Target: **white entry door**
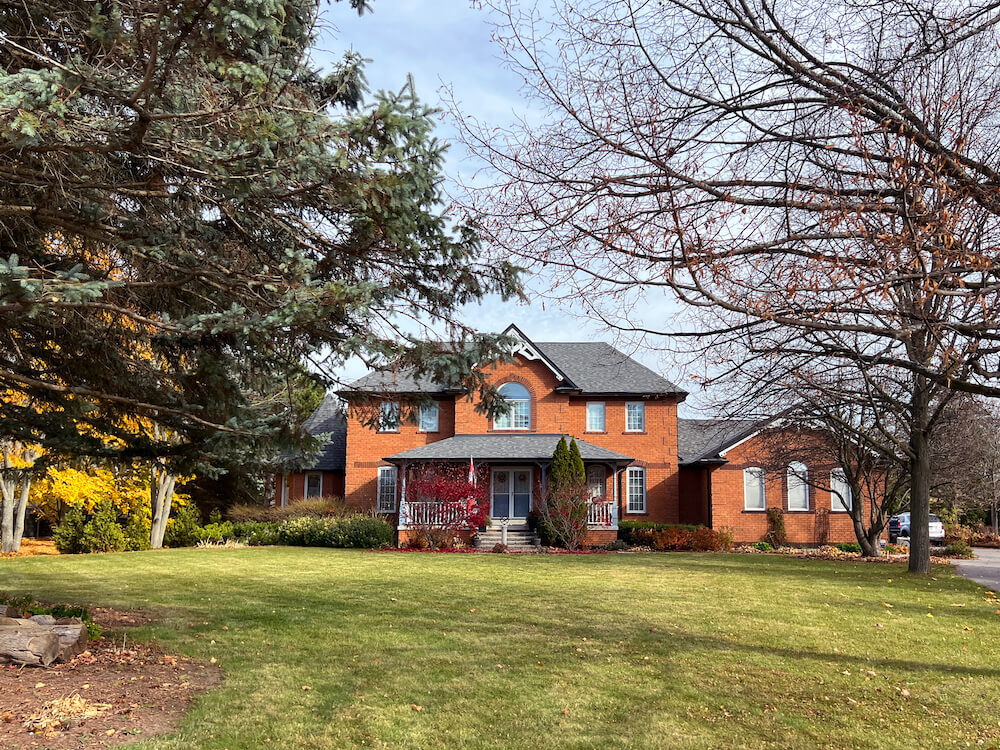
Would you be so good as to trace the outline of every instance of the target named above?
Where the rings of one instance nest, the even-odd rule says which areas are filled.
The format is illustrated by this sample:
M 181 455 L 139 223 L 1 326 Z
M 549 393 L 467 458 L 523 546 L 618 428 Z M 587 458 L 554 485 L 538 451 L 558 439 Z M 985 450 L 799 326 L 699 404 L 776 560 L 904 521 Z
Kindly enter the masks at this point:
M 493 468 L 492 473 L 492 485 L 491 518 L 496 519 L 508 518 L 517 519 L 525 519 L 531 509 L 532 485 L 532 469 L 528 467 L 513 467 L 511 468 Z

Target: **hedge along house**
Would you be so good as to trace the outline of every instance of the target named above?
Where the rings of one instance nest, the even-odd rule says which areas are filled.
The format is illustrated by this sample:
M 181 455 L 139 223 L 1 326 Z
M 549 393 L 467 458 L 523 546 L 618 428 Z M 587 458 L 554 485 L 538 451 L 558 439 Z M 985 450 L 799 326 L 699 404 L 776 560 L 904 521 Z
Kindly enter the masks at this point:
M 850 487 L 822 432 L 784 427 L 778 420 L 683 420 L 679 421 L 680 445 L 681 520 L 686 523 L 706 525 L 716 529 L 730 528 L 737 543 L 759 541 L 769 530 L 768 509 L 781 511 L 789 544 L 806 545 L 857 541 L 850 511 L 854 501 Z
M 347 429 L 347 420 L 340 401 L 335 395 L 327 394 L 321 404 L 305 422 L 303 426 L 308 433 L 325 441 L 317 455 L 298 470 L 280 475 L 275 483 L 274 505 L 283 507 L 292 502 L 309 498 L 332 497 L 343 497 L 345 486 L 345 472 Z
M 491 524 L 514 530 L 526 530 L 530 511 L 537 509 L 557 441 L 562 434 L 574 437 L 580 449 L 593 502 L 589 510 L 587 543 L 600 545 L 616 538 L 619 519 L 637 519 L 668 523 L 678 523 L 677 407 L 687 394 L 672 383 L 604 342 L 535 343 L 513 325 L 503 333 L 516 339 L 512 362 L 488 364 L 482 369 L 511 407 L 493 420 L 475 410 L 477 401 L 437 383 L 412 378 L 405 373 L 374 373 L 353 383 L 350 389 L 377 399 L 382 416 L 376 426 L 366 426 L 360 407 L 348 405 L 345 495 L 348 503 L 362 510 L 374 509 L 395 519 L 402 544 L 410 527 L 439 521 L 442 510 L 427 502 L 413 503 L 405 491 L 409 473 L 431 462 L 488 466 Z M 400 402 L 417 398 L 430 400 L 407 419 Z

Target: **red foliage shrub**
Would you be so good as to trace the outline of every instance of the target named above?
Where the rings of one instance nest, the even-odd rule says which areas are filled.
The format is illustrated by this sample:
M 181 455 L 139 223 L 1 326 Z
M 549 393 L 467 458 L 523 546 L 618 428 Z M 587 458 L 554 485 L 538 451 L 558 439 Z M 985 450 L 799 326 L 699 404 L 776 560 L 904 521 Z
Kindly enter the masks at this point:
M 672 527 L 664 530 L 653 532 L 653 544 L 654 548 L 661 551 L 682 550 L 688 550 L 692 549 L 692 531 L 679 527 Z
M 484 524 L 489 512 L 489 479 L 484 466 L 477 469 L 474 484 L 469 481 L 468 467 L 464 466 L 432 464 L 415 468 L 409 476 L 406 488 L 406 501 L 410 508 L 407 520 L 409 535 L 408 546 L 418 549 L 436 549 L 455 546 L 461 532 L 474 531 Z
M 691 548 L 695 551 L 717 551 L 722 549 L 723 544 L 719 533 L 712 529 L 707 528 L 700 528 L 691 533 Z

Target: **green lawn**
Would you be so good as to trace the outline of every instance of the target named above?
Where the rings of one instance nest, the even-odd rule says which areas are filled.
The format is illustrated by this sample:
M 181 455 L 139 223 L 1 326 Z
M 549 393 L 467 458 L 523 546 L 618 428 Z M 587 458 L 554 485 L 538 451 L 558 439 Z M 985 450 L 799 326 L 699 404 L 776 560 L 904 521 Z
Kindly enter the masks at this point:
M 1000 616 L 978 587 L 940 568 L 931 579 L 911 578 L 898 566 L 805 561 L 782 557 L 696 554 L 557 556 L 437 555 L 276 548 L 233 550 L 188 550 L 77 557 L 0 560 L 0 589 L 44 599 L 156 610 L 164 620 L 135 634 L 198 658 L 216 657 L 225 671 L 225 684 L 199 699 L 179 734 L 140 747 L 188 748 L 495 747 L 674 747 L 886 747 L 991 745 L 1000 740 Z

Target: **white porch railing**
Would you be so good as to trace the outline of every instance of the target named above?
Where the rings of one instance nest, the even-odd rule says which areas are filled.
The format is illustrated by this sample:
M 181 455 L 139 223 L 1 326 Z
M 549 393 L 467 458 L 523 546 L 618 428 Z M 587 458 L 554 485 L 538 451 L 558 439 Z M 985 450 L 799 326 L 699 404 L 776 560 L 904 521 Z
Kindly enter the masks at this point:
M 450 525 L 461 522 L 465 515 L 460 507 L 439 502 L 429 501 L 407 501 L 405 505 L 405 519 L 401 513 L 400 523 L 423 526 Z
M 599 500 L 588 503 L 588 513 L 587 522 L 588 526 L 607 527 L 613 528 L 617 527 L 617 516 L 615 503 L 612 501 L 602 501 Z

